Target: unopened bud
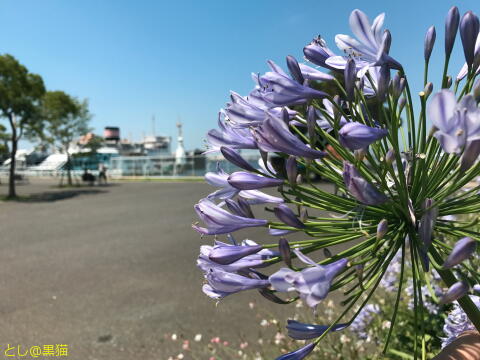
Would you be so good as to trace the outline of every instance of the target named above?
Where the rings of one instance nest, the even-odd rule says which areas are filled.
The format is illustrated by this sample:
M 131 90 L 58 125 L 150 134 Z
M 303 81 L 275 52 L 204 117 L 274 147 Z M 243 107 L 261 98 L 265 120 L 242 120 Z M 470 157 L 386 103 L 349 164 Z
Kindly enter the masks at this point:
M 283 260 L 290 269 L 292 267 L 291 258 L 291 251 L 289 243 L 287 239 L 283 237 L 282 236 L 279 240 L 279 251 L 281 256 Z
M 475 252 L 476 248 L 476 240 L 469 237 L 465 237 L 458 241 L 453 247 L 452 251 L 443 264 L 443 268 L 451 268 L 459 264 L 470 257 Z
M 286 169 L 287 177 L 291 185 L 294 186 L 296 183 L 296 181 L 298 173 L 296 158 L 295 156 L 289 156 L 286 162 Z
M 433 88 L 433 84 L 432 82 L 428 82 L 425 86 L 424 89 L 425 96 L 427 99 L 432 92 Z
M 363 264 L 359 264 L 355 266 L 355 270 L 358 278 L 360 283 L 363 279 L 364 265 Z
M 296 178 L 296 183 L 297 185 L 301 185 L 303 182 L 303 176 L 300 174 L 298 174 Z
M 447 76 L 446 85 L 446 87 L 447 89 L 451 87 L 452 85 L 452 78 L 451 76 Z
M 347 96 L 348 100 L 352 101 L 354 97 L 355 84 L 356 74 L 356 66 L 355 61 L 353 58 L 349 58 L 351 59 L 348 59 L 344 70 L 344 77 L 345 89 Z
M 389 149 L 385 156 L 385 159 L 386 163 L 390 165 L 391 164 L 395 161 L 395 150 L 393 149 Z
M 461 163 L 461 171 L 464 172 L 471 168 L 471 166 L 475 163 L 477 159 L 480 154 L 480 140 L 472 140 L 467 146 L 462 156 Z
M 430 58 L 432 52 L 436 37 L 436 31 L 434 26 L 431 26 L 427 31 L 426 36 L 425 34 L 424 49 L 424 57 L 426 62 L 428 62 Z
M 386 219 L 382 219 L 378 224 L 377 227 L 377 231 L 376 235 L 377 241 L 381 240 L 387 232 L 388 230 L 388 222 Z
M 325 248 L 323 249 L 324 255 L 327 259 L 328 258 L 332 257 L 332 254 L 328 248 Z
M 406 104 L 406 99 L 403 97 L 399 99 L 398 103 L 399 113 L 401 114 Z
M 454 5 L 448 12 L 445 24 L 445 53 L 447 57 L 451 54 L 454 44 L 456 35 L 458 30 L 458 27 L 460 19 L 458 8 Z
M 454 283 L 447 291 L 440 300 L 439 303 L 441 305 L 448 304 L 454 301 L 459 299 L 467 294 L 469 290 L 469 285 L 464 281 L 460 281 L 455 283 Z
M 356 160 L 362 162 L 365 157 L 367 152 L 365 148 L 360 149 L 354 150 L 354 155 Z

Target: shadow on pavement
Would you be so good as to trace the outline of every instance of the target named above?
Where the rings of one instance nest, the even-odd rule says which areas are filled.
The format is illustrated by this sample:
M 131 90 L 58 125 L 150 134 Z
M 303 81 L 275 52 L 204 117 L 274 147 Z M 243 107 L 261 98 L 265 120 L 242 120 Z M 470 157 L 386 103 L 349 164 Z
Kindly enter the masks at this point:
M 82 195 L 92 195 L 106 193 L 109 191 L 97 189 L 68 189 L 70 190 L 51 191 L 47 192 L 37 193 L 31 194 L 27 196 L 21 196 L 16 199 L 8 200 L 10 201 L 31 203 L 40 202 L 51 202 L 73 198 Z

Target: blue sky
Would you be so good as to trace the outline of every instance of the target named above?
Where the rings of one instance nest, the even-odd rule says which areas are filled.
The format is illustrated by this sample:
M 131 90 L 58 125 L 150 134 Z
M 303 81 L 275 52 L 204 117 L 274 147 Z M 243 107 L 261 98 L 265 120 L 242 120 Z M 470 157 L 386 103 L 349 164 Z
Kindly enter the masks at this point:
M 426 29 L 433 24 L 437 26 L 437 40 L 431 72 L 439 79 L 443 52 L 443 31 L 445 14 L 454 3 L 447 1 L 357 1 L 289 0 L 228 1 L 222 0 L 188 1 L 136 0 L 0 0 L 0 53 L 11 53 L 33 72 L 42 75 L 48 89 L 65 91 L 80 98 L 88 98 L 94 115 L 92 125 L 100 134 L 104 126 L 121 126 L 122 137 L 132 136 L 136 141 L 145 133 L 151 133 L 151 117 L 155 113 L 157 134 L 175 135 L 177 117 L 185 124 L 186 148 L 202 147 L 205 132 L 216 126 L 217 112 L 227 102 L 230 89 L 245 95 L 252 87 L 250 73 L 267 71 L 265 60 L 272 59 L 283 66 L 285 56 L 291 54 L 301 59 L 303 46 L 319 33 L 326 39 L 331 48 L 335 50 L 334 37 L 337 33 L 350 34 L 348 19 L 350 12 L 357 7 L 365 11 L 371 19 L 381 12 L 386 12 L 386 27 L 391 30 L 393 37 L 391 54 L 403 64 L 411 81 L 419 91 L 423 67 L 423 40 Z M 462 13 L 469 9 L 480 14 L 479 0 L 462 0 L 458 4 Z M 455 73 L 463 60 L 460 42 L 458 38 L 455 50 L 458 56 L 451 66 Z

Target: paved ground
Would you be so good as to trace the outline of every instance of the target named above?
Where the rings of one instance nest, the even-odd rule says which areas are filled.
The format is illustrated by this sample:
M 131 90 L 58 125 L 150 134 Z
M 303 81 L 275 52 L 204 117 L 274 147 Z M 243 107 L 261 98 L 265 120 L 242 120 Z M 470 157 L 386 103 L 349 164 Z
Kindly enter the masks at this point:
M 37 180 L 34 184 L 19 186 L 18 191 L 21 195 L 34 194 L 30 201 L 14 202 L 0 202 L 0 287 L 1 291 L 0 310 L 2 325 L 0 329 L 0 360 L 6 344 L 36 345 L 53 344 L 69 344 L 70 359 L 166 359 L 180 347 L 164 340 L 164 334 L 181 333 L 190 338 L 197 333 L 202 333 L 205 338 L 218 335 L 228 338 L 236 338 L 241 333 L 251 337 L 257 335 L 259 321 L 254 312 L 248 310 L 248 303 L 252 297 L 266 308 L 271 305 L 254 292 L 225 299 L 218 306 L 201 293 L 202 276 L 195 265 L 199 245 L 212 239 L 201 239 L 189 226 L 196 218 L 191 205 L 214 189 L 202 183 L 161 183 L 155 182 L 114 184 L 110 186 L 64 190 L 55 189 L 51 184 Z M 269 240 L 264 229 L 255 229 L 242 234 L 256 240 Z M 294 312 L 293 305 L 277 309 L 278 305 L 272 306 L 284 317 Z M 7 192 L 4 183 L 0 188 L 0 194 Z

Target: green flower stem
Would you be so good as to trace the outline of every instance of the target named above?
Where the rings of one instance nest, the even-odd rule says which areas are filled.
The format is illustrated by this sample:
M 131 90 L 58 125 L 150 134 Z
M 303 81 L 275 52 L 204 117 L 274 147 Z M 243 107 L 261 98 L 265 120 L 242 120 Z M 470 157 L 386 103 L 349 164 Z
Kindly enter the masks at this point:
M 479 332 L 480 330 L 480 311 L 473 302 L 468 295 L 458 299 L 458 302 L 470 320 Z M 442 279 L 445 283 L 449 287 L 454 284 L 457 280 L 451 270 L 443 269 L 437 269 L 438 272 Z M 437 264 L 442 264 L 443 260 L 442 258 L 433 245 L 429 251 L 432 257 Z

